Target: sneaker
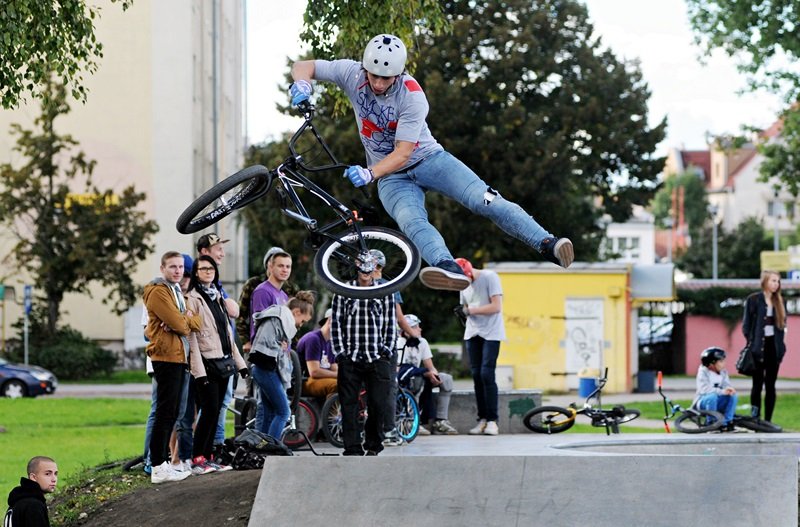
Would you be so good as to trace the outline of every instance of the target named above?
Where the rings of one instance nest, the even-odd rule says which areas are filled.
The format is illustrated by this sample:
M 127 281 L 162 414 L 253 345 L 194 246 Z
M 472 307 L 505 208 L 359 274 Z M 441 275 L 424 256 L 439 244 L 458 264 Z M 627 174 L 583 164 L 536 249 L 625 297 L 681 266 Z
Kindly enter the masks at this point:
M 186 471 L 191 472 L 192 466 L 191 460 L 184 460 L 179 462 L 176 464 L 171 464 L 172 469 L 177 472 L 184 472 Z
M 471 283 L 468 277 L 464 273 L 460 266 L 455 261 L 449 260 L 445 260 L 431 267 L 426 267 L 421 270 L 419 274 L 419 279 L 426 287 L 438 290 L 457 291 L 461 291 L 467 288 Z
M 378 451 L 372 450 L 367 450 L 365 454 L 365 456 L 378 456 Z
M 487 424 L 485 419 L 481 419 L 474 428 L 470 429 L 468 433 L 470 435 L 481 435 L 483 434 Z
M 545 239 L 542 243 L 539 250 L 543 257 L 549 261 L 565 268 L 570 266 L 574 259 L 574 248 L 572 242 L 566 238 L 557 238 L 551 237 Z
M 147 475 L 151 475 L 152 471 L 152 466 L 148 463 L 143 465 L 143 470 Z
M 457 429 L 447 420 L 436 420 L 432 427 L 432 431 L 434 434 L 449 435 L 458 435 Z
M 405 442 L 403 438 L 399 435 L 396 430 L 384 433 L 385 437 L 382 442 L 383 446 L 389 447 L 402 446 Z
M 424 427 L 425 426 L 420 425 L 418 429 L 417 435 L 420 436 L 427 436 L 431 435 L 431 431 Z
M 209 464 L 204 456 L 198 456 L 192 459 L 192 463 L 191 472 L 196 475 L 201 475 L 211 473 L 217 470 Z
M 488 421 L 483 431 L 483 435 L 498 435 L 499 431 L 499 429 L 496 422 L 494 421 Z
M 233 470 L 233 467 L 222 462 L 213 457 L 212 454 L 212 459 L 207 463 L 212 467 L 219 472 L 223 472 Z
M 191 473 L 187 472 L 178 472 L 174 470 L 169 462 L 165 461 L 160 465 L 152 467 L 151 482 L 155 484 L 172 481 L 180 481 L 190 476 Z

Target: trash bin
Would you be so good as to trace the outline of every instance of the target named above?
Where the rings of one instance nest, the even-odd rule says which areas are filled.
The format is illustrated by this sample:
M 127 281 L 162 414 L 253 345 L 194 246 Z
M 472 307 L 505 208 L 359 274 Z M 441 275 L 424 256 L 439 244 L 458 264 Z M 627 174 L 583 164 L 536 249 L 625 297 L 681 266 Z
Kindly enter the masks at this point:
M 583 368 L 578 374 L 579 381 L 578 390 L 578 397 L 587 397 L 597 388 L 597 379 L 599 375 L 599 370 L 590 368 Z
M 655 386 L 656 372 L 653 370 L 640 370 L 637 374 L 637 384 L 636 393 L 651 393 L 655 392 Z

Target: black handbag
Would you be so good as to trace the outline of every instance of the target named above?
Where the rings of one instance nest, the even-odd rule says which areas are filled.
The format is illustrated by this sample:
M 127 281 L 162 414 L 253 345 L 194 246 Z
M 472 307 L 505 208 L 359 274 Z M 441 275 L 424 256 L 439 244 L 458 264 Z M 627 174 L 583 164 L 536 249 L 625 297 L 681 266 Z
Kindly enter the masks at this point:
M 232 355 L 226 355 L 221 358 L 205 359 L 204 357 L 203 362 L 207 373 L 212 373 L 221 378 L 227 378 L 233 375 L 236 371 L 236 365 Z
M 755 373 L 756 365 L 749 342 L 741 351 L 736 363 L 736 369 L 741 375 L 751 376 Z

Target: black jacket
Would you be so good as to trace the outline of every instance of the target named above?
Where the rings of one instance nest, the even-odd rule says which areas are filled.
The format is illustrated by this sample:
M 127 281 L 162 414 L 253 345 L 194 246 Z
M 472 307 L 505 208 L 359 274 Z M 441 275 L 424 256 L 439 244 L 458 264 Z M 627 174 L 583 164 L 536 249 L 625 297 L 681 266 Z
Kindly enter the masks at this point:
M 13 509 L 12 518 L 12 527 L 49 527 L 50 525 L 45 496 L 38 483 L 24 477 L 20 479 L 20 485 L 11 490 L 8 499 L 8 506 Z
M 767 306 L 763 291 L 748 295 L 745 305 L 742 330 L 747 341 L 751 346 L 751 351 L 757 360 L 762 361 L 763 357 L 765 320 L 767 316 Z M 776 325 L 775 329 L 774 342 L 778 362 L 781 362 L 786 350 L 784 340 L 784 329 L 779 329 Z

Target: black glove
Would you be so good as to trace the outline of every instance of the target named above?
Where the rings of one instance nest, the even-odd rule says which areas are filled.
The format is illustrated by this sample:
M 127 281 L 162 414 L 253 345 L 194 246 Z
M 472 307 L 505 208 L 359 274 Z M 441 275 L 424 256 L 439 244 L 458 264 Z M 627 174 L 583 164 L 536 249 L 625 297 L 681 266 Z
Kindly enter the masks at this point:
M 208 377 L 206 376 L 201 376 L 203 377 L 199 377 L 195 378 L 195 382 L 198 387 L 203 388 L 204 388 L 209 385 Z
M 463 305 L 458 305 L 453 308 L 454 315 L 458 318 L 462 325 L 466 325 L 467 317 L 468 317 L 467 310 L 467 306 Z
M 250 373 L 248 368 L 243 368 L 239 370 L 239 373 L 242 378 L 243 379 L 247 379 L 245 378 L 249 377 Z

